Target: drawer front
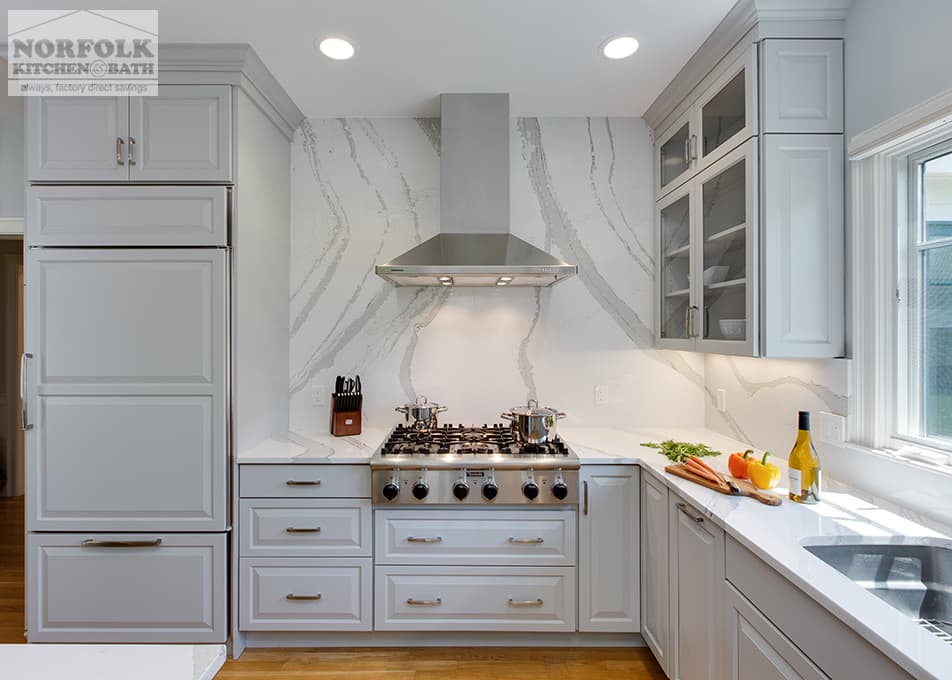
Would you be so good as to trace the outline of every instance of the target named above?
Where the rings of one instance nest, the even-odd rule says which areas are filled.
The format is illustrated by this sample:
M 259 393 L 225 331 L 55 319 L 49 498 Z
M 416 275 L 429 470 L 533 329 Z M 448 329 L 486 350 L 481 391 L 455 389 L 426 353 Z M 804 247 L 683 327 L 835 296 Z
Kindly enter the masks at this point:
M 240 562 L 240 629 L 247 631 L 259 630 L 300 631 L 334 630 L 369 631 L 372 626 L 372 560 L 340 558 L 328 559 L 274 559 L 242 558 Z
M 225 187 L 149 186 L 32 186 L 28 192 L 26 230 L 27 245 L 64 246 L 226 246 L 228 237 L 227 218 L 228 193 Z
M 30 642 L 94 643 L 223 643 L 227 636 L 227 613 L 226 534 L 29 534 L 27 542 L 27 608 L 28 638 Z
M 367 557 L 371 556 L 372 509 L 370 500 L 328 500 L 257 499 L 240 501 L 240 556 L 245 557 Z
M 371 471 L 369 466 L 359 465 L 324 465 L 316 464 L 310 465 L 280 464 L 278 465 L 244 465 L 240 467 L 239 493 L 242 498 L 265 498 L 272 497 L 305 498 L 371 498 Z
M 411 565 L 424 564 L 517 566 L 522 565 L 574 566 L 576 559 L 576 514 L 574 510 L 539 510 L 517 511 L 477 510 L 380 510 L 375 513 L 375 552 L 377 564 Z
M 534 567 L 530 568 L 482 567 L 378 567 L 375 572 L 375 630 L 508 631 L 532 632 L 549 631 L 569 632 L 576 630 L 576 574 L 574 568 Z

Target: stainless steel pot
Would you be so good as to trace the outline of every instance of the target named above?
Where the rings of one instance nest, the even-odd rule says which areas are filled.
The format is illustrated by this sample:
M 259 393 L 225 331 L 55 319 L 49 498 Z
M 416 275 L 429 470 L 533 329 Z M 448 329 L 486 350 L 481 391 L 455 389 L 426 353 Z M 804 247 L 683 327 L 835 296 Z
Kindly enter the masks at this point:
M 401 406 L 395 408 L 396 411 L 404 414 L 407 422 L 411 421 L 414 428 L 418 430 L 427 430 L 437 426 L 437 414 L 447 411 L 448 407 L 433 403 L 428 402 L 425 396 L 420 395 L 414 403 Z
M 556 435 L 557 421 L 565 417 L 566 413 L 543 407 L 539 407 L 537 399 L 530 399 L 525 406 L 514 407 L 507 412 L 500 414 L 501 418 L 510 421 L 510 429 L 517 442 L 529 444 L 543 444 Z

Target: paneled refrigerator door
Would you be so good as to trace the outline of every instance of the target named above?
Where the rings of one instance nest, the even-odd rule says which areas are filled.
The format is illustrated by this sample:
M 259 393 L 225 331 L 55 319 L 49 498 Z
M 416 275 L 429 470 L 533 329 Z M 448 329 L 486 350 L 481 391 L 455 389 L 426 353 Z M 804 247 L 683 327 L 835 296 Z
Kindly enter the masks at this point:
M 695 179 L 699 188 L 696 238 L 698 255 L 694 273 L 695 288 L 701 306 L 697 334 L 697 347 L 699 351 L 753 356 L 757 351 L 757 321 L 754 297 L 757 278 L 755 274 L 757 260 L 756 199 L 756 185 L 757 139 L 752 139 L 729 154 Z
M 227 251 L 223 249 L 28 249 L 25 260 L 26 299 L 24 409 L 21 415 L 27 428 L 27 526 L 29 531 L 223 531 L 226 527 L 226 407 Z
M 657 231 L 659 238 L 658 254 L 659 272 L 657 291 L 659 302 L 656 322 L 658 347 L 685 350 L 693 349 L 692 327 L 697 317 L 691 284 L 694 259 L 692 236 L 694 230 L 693 187 L 695 183 L 690 182 L 659 201 L 656 208 Z

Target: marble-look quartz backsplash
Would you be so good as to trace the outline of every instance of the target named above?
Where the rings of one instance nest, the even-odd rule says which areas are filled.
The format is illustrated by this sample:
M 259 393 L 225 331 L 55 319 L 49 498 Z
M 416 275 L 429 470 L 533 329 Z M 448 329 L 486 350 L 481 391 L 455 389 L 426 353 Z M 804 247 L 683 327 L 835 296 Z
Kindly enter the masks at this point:
M 705 359 L 705 384 L 710 397 L 706 402 L 706 427 L 751 444 L 755 448 L 768 450 L 780 457 L 786 458 L 796 439 L 798 410 L 807 410 L 814 414 L 823 411 L 841 415 L 847 415 L 848 387 L 848 360 L 841 359 L 821 360 L 786 360 L 707 355 Z M 716 404 L 716 392 L 719 388 L 726 391 L 726 412 L 718 411 Z
M 361 375 L 365 393 L 364 422 L 385 427 L 400 420 L 393 408 L 422 394 L 449 407 L 443 421 L 478 423 L 499 421 L 499 411 L 532 397 L 568 413 L 567 425 L 631 428 L 671 424 L 701 426 L 705 417 L 704 356 L 652 349 L 654 271 L 652 215 L 651 142 L 644 122 L 635 118 L 520 118 L 511 123 L 511 232 L 579 266 L 580 275 L 550 288 L 476 289 L 396 288 L 373 274 L 374 265 L 396 256 L 439 231 L 439 121 L 435 119 L 317 119 L 306 121 L 297 132 L 292 149 L 290 301 L 291 318 L 290 373 L 291 428 L 304 433 L 327 431 L 327 406 L 312 406 L 311 384 L 329 390 L 336 374 Z M 610 403 L 594 404 L 594 385 L 606 385 Z

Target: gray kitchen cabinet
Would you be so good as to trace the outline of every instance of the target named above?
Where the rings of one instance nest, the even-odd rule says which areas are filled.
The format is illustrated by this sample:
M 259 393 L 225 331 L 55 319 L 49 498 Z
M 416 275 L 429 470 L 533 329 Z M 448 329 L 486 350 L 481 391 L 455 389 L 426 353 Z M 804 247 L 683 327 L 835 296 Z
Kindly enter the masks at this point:
M 640 536 L 640 471 L 637 466 L 609 465 L 582 466 L 580 473 L 579 558 L 579 632 L 638 632 L 640 617 Z
M 227 523 L 226 404 L 227 252 L 221 249 L 28 249 L 25 258 L 25 338 L 26 394 L 25 405 L 27 477 L 27 530 L 32 531 L 224 531 Z
M 778 39 L 767 39 L 761 42 L 760 52 L 763 113 L 762 127 L 764 133 L 842 133 L 844 128 L 843 65 L 843 44 L 842 40 Z
M 28 180 L 34 182 L 111 182 L 115 181 L 190 182 L 229 182 L 232 177 L 232 132 L 231 87 L 227 85 L 161 85 L 156 97 L 37 97 L 28 102 Z
M 30 642 L 84 642 L 221 643 L 227 632 L 226 582 L 227 547 L 225 534 L 118 534 L 68 533 L 64 534 L 29 534 L 27 541 L 27 622 Z
M 126 184 L 90 186 L 70 185 L 34 185 L 28 189 L 26 246 L 227 246 L 228 226 L 229 189 L 222 186 L 143 186 Z
M 724 641 L 723 608 L 725 532 L 702 515 L 699 511 L 675 494 L 670 493 L 670 532 L 671 608 L 670 612 L 671 640 L 670 644 L 671 656 L 668 668 L 669 677 L 675 680 L 718 680 L 722 679 Z
M 641 635 L 666 675 L 669 671 L 669 553 L 669 494 L 667 486 L 648 474 L 642 474 L 641 501 Z
M 725 587 L 729 617 L 728 630 L 729 639 L 728 658 L 729 680 L 826 680 L 826 676 L 788 639 L 778 630 L 734 588 L 727 583 Z

